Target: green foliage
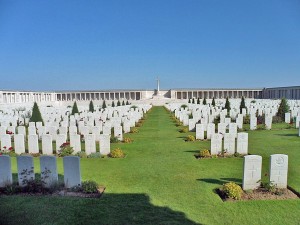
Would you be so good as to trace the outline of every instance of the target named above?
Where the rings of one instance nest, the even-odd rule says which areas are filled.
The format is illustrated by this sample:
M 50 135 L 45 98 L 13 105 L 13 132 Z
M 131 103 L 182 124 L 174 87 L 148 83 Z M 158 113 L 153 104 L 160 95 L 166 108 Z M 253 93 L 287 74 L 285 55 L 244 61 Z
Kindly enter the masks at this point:
M 112 103 L 112 107 L 115 107 L 115 104 L 113 100 Z
M 123 99 L 122 104 L 122 106 L 125 106 L 125 103 Z
M 40 112 L 39 108 L 36 102 L 35 101 L 33 107 L 32 111 L 32 115 L 30 119 L 30 122 L 43 122 L 42 116 Z
M 268 192 L 275 193 L 276 191 L 276 186 L 272 181 L 268 181 L 266 182 L 261 182 L 261 187 L 266 189 Z
M 121 106 L 120 100 L 117 101 L 117 106 Z
M 108 155 L 112 158 L 124 158 L 125 156 L 124 152 L 119 148 L 115 148 L 117 149 L 112 150 L 110 154 Z
M 199 156 L 203 158 L 207 158 L 211 156 L 210 153 L 210 151 L 206 149 L 202 150 L 200 150 L 199 155 Z
M 113 136 L 111 136 L 110 139 L 110 143 L 118 143 L 119 141 L 117 137 Z
M 247 114 L 247 115 L 243 117 L 243 124 L 250 124 L 250 115 Z
M 244 96 L 243 95 L 241 100 L 240 107 L 240 113 L 242 113 L 242 109 L 245 108 L 246 108 Z
M 192 142 L 196 140 L 195 138 L 196 137 L 192 135 L 188 135 L 185 140 L 188 142 Z
M 87 158 L 87 154 L 83 151 L 79 151 L 81 152 L 78 152 L 74 155 L 79 157 L 82 158 Z
M 186 104 L 182 104 L 181 107 L 181 108 L 185 108 L 184 109 L 188 107 Z
M 192 104 L 195 104 L 195 99 L 193 97 L 192 102 Z
M 137 109 L 135 108 L 139 108 L 135 105 L 132 105 L 130 108 Z
M 97 182 L 90 180 L 86 181 L 83 181 L 81 185 L 82 191 L 84 193 L 98 193 L 98 186 Z
M 75 101 L 72 108 L 71 115 L 74 115 L 75 113 L 79 113 L 79 112 L 76 101 Z
M 212 106 L 213 106 L 217 105 L 215 103 L 215 98 L 213 96 L 212 102 Z
M 132 143 L 133 142 L 132 138 L 128 137 L 125 137 L 123 141 L 125 143 Z
M 242 196 L 243 192 L 242 188 L 237 184 L 233 182 L 229 182 L 229 183 L 224 184 L 222 188 L 222 190 L 226 195 L 228 197 L 236 200 L 240 200 Z
M 225 109 L 227 109 L 228 114 L 230 110 L 231 109 L 229 99 L 227 96 L 225 104 Z
M 284 120 L 279 116 L 273 116 L 272 121 L 272 123 L 282 123 Z
M 204 105 L 207 105 L 207 102 L 205 97 L 202 104 Z
M 188 103 L 191 103 L 191 99 L 190 100 L 189 98 Z
M 107 108 L 105 100 L 104 100 L 102 104 L 102 109 L 103 109 Z
M 60 150 L 58 152 L 58 156 L 61 157 L 67 156 L 71 156 L 73 153 L 74 152 L 73 147 L 71 147 L 69 142 L 65 142 L 67 143 L 63 143 L 60 147 Z
M 257 130 L 266 130 L 266 128 L 265 124 L 261 124 L 257 125 Z
M 179 132 L 182 133 L 187 133 L 189 131 L 187 127 L 182 127 L 184 128 L 181 128 Z
M 94 112 L 95 111 L 94 108 L 93 101 L 90 101 L 89 106 L 89 112 Z
M 133 127 L 130 129 L 130 133 L 138 133 L 140 131 L 136 128 Z
M 126 105 L 130 105 L 130 104 L 127 99 L 126 104 Z
M 200 98 L 198 96 L 197 100 L 197 104 L 200 104 Z
M 99 152 L 95 152 L 90 154 L 86 157 L 91 158 L 102 158 L 102 156 Z
M 282 97 L 281 102 L 279 106 L 278 111 L 276 115 L 282 119 L 284 122 L 285 118 L 285 113 L 288 113 L 290 109 L 288 105 L 287 101 L 284 97 L 283 99 Z

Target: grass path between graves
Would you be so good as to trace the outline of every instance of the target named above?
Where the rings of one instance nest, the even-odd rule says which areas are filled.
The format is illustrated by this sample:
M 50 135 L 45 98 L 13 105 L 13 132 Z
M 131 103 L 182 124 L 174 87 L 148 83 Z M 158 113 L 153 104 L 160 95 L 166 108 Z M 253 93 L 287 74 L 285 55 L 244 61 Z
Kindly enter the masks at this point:
M 239 158 L 195 160 L 193 154 L 201 149 L 209 148 L 210 143 L 206 141 L 189 143 L 184 141 L 185 134 L 180 133 L 171 118 L 171 114 L 162 107 L 153 107 L 142 127 L 139 133 L 125 135 L 133 138 L 134 142 L 130 144 L 113 144 L 112 148 L 121 147 L 128 156 L 123 159 L 81 159 L 82 180 L 92 179 L 107 187 L 105 194 L 99 199 L 87 199 L 48 197 L 0 197 L 0 224 L 109 224 L 266 224 L 300 224 L 300 200 L 283 200 L 223 202 L 213 190 L 228 181 L 242 182 L 242 175 L 243 159 Z M 300 191 L 300 139 L 297 135 L 297 129 L 262 131 L 249 131 L 249 149 L 251 154 L 259 154 L 263 156 L 263 173 L 268 170 L 269 155 L 276 153 L 289 154 L 289 185 Z M 62 160 L 58 158 L 58 167 L 59 173 L 63 173 Z M 13 159 L 13 170 L 16 174 L 16 160 Z M 35 158 L 35 163 L 38 173 L 39 161 Z

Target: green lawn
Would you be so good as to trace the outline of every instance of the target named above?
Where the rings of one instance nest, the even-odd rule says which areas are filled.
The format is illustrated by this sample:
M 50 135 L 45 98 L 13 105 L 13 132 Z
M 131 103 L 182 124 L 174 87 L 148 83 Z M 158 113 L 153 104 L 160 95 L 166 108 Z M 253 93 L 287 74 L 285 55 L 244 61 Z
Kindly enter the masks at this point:
M 209 141 L 188 143 L 183 140 L 186 135 L 179 132 L 169 113 L 162 107 L 153 107 L 139 133 L 127 135 L 135 140 L 130 144 L 113 144 L 112 148 L 120 146 L 128 156 L 123 159 L 81 159 L 82 180 L 92 179 L 107 187 L 104 195 L 99 199 L 87 199 L 48 197 L 0 197 L 0 224 L 133 224 L 288 224 L 300 224 L 300 200 L 280 200 L 223 202 L 213 190 L 228 181 L 242 182 L 243 158 L 211 159 L 196 160 L 193 155 L 197 151 L 209 147 Z M 278 129 L 269 131 L 249 131 L 249 149 L 251 154 L 258 154 L 263 156 L 263 173 L 268 171 L 269 161 L 269 155 L 277 153 L 284 153 L 289 155 L 289 185 L 300 192 L 300 138 L 296 129 Z M 62 174 L 62 160 L 58 158 L 58 170 Z M 13 158 L 13 170 L 16 174 L 16 160 Z M 39 169 L 39 161 L 35 158 L 35 165 Z

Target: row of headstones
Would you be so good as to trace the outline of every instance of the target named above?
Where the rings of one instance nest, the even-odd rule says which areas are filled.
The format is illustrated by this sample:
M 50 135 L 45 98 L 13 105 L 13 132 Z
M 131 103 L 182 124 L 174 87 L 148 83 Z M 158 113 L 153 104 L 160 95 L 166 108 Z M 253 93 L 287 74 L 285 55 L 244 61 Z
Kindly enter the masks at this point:
M 211 155 L 216 155 L 221 153 L 223 148 L 227 154 L 233 154 L 236 152 L 240 154 L 244 155 L 248 154 L 248 133 L 247 133 L 242 132 L 237 134 L 237 145 L 236 142 L 236 138 L 235 134 L 225 133 L 224 136 L 224 145 L 222 145 L 223 139 L 223 135 L 221 134 L 212 134 L 211 139 L 211 145 L 210 152 L 211 150 Z
M 96 142 L 99 142 L 100 152 L 102 155 L 106 155 L 110 153 L 110 135 L 99 135 L 96 140 L 96 136 L 92 134 L 84 136 L 85 147 L 85 151 L 88 155 L 96 152 Z M 42 135 L 42 154 L 49 155 L 53 155 L 53 140 L 51 135 Z M 25 138 L 23 134 L 18 134 L 13 136 L 14 140 L 14 147 L 15 153 L 20 154 L 25 153 Z M 39 139 L 38 135 L 28 135 L 28 153 L 39 153 Z M 81 151 L 81 136 L 76 134 L 74 135 L 70 135 L 70 146 L 73 147 L 74 154 Z M 12 145 L 11 135 L 0 135 L 1 146 L 1 150 L 8 150 Z M 56 146 L 56 151 L 60 150 L 60 146 L 65 143 L 66 143 L 67 139 L 67 135 L 60 134 L 62 135 L 57 135 L 55 142 Z
M 80 158 L 75 156 L 67 156 L 63 158 L 64 180 L 65 187 L 68 188 L 81 185 L 80 160 Z M 41 178 L 46 187 L 50 187 L 54 183 L 58 183 L 57 161 L 55 156 L 40 156 L 40 166 Z M 30 181 L 35 179 L 34 167 L 33 156 L 18 156 L 17 158 L 18 180 L 19 186 L 26 186 L 26 181 Z M 4 187 L 13 183 L 11 164 L 11 156 L 1 155 L 0 158 L 0 187 Z
M 205 138 L 204 132 L 206 131 L 206 139 L 210 140 L 212 135 L 215 134 L 215 125 L 214 123 L 204 124 L 200 123 L 202 124 L 196 124 L 196 139 L 200 140 L 204 140 Z M 227 129 L 227 127 L 228 126 L 229 133 L 234 135 L 237 136 L 237 124 L 235 123 L 229 123 L 228 125 L 224 124 L 226 123 L 219 123 L 218 126 L 218 133 L 223 135 L 226 133 Z
M 55 126 L 47 127 L 43 126 L 37 127 L 33 127 L 35 126 L 28 127 L 28 135 L 34 135 L 39 134 L 37 135 L 41 136 L 45 134 L 51 134 L 54 138 L 58 133 L 61 134 L 78 134 L 79 129 L 79 133 L 84 135 L 91 134 L 99 135 L 100 134 L 111 134 L 112 128 L 114 128 L 114 135 L 117 136 L 122 136 L 123 134 L 123 129 L 125 134 L 126 133 L 130 132 L 130 128 L 135 126 L 135 121 L 133 121 L 134 123 L 132 124 L 128 123 L 124 123 L 124 125 L 109 126 L 103 125 L 105 126 L 79 126 L 77 129 L 77 126 L 63 127 L 53 127 Z M 26 136 L 27 134 L 25 126 L 21 126 L 15 127 L 12 126 L 8 127 L 0 126 L 0 135 L 8 134 L 7 133 L 7 131 L 12 132 L 11 136 L 15 135 L 16 134 L 22 134 Z
M 243 184 L 243 190 L 252 190 L 257 188 L 260 186 L 262 166 L 262 157 L 258 155 L 249 155 L 244 157 L 244 161 Z M 274 154 L 270 156 L 270 167 L 269 182 L 273 185 L 278 188 L 287 188 L 288 162 L 288 156 L 283 154 Z

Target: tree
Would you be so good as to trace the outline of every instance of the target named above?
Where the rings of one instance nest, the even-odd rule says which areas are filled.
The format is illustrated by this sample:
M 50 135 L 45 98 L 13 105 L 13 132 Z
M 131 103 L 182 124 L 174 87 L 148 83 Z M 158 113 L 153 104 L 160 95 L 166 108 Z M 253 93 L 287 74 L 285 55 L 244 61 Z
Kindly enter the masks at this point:
M 215 106 L 215 98 L 213 96 L 212 102 L 212 106 Z
M 76 101 L 75 101 L 73 105 L 71 115 L 74 115 L 75 113 L 79 113 L 79 112 Z
M 242 113 L 242 109 L 245 108 L 246 108 L 244 96 L 243 95 L 241 100 L 240 107 L 240 113 Z
M 284 122 L 285 118 L 285 113 L 288 113 L 290 109 L 288 105 L 287 100 L 284 98 L 282 98 L 276 115 L 282 119 Z
M 204 98 L 203 103 L 203 105 L 206 105 L 207 104 L 206 99 L 207 98 Z
M 192 104 L 195 104 L 195 99 L 193 97 L 192 102 Z
M 126 105 L 130 105 L 127 99 Z
M 191 99 L 190 100 L 189 98 L 188 103 L 191 103 Z
M 198 96 L 197 103 L 198 104 L 200 104 L 200 98 Z
M 112 103 L 112 107 L 115 107 L 115 104 L 113 100 Z
M 105 109 L 107 107 L 106 104 L 105 99 L 102 104 L 102 109 Z
M 95 110 L 94 111 L 94 106 L 92 101 L 90 101 L 89 106 L 89 112 L 94 112 Z
M 41 122 L 43 123 L 42 115 L 41 114 L 38 106 L 36 102 L 35 101 L 33 107 L 32 111 L 32 115 L 29 121 L 32 122 Z
M 123 99 L 122 104 L 122 106 L 125 106 L 125 103 Z
M 121 104 L 119 100 L 118 99 L 117 106 L 121 106 Z
M 225 109 L 227 109 L 228 114 L 230 110 L 231 109 L 230 104 L 228 97 L 226 99 L 225 105 Z

